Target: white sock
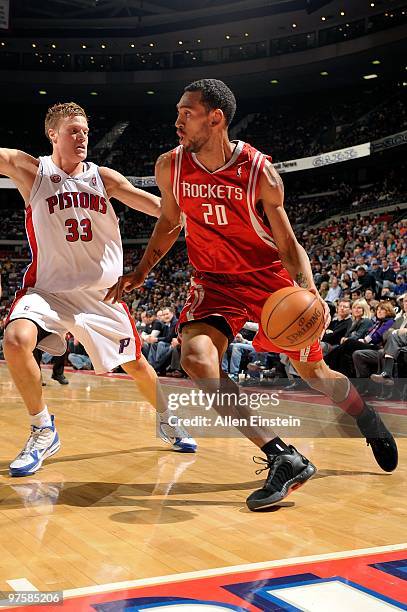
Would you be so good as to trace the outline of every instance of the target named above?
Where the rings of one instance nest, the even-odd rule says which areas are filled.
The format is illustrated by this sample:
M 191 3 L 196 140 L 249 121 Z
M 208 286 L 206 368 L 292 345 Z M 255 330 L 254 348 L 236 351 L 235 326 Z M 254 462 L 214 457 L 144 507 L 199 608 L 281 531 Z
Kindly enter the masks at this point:
M 45 408 L 40 412 L 35 415 L 31 415 L 31 424 L 37 427 L 44 427 L 51 426 L 52 424 L 51 417 L 48 411 L 48 409 L 46 405 Z

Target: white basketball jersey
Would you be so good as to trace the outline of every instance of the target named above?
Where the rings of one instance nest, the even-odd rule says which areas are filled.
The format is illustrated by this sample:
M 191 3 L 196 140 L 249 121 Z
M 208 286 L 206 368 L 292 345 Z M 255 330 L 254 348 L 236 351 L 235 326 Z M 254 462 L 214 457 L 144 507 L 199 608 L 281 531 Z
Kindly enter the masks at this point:
M 52 293 L 72 291 L 76 289 L 106 289 L 114 284 L 123 273 L 123 256 L 120 232 L 116 215 L 106 193 L 97 165 L 89 162 L 83 162 L 84 173 L 72 177 L 56 166 L 49 156 L 39 158 L 40 163 L 30 196 L 30 203 L 26 210 L 26 230 L 32 254 L 32 260 L 24 276 L 23 287 L 32 287 Z

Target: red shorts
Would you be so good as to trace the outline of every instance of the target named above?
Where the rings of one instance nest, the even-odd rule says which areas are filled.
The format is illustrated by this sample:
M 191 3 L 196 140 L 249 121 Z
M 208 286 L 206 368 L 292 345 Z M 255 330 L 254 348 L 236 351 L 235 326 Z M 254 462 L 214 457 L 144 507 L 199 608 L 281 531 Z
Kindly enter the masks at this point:
M 283 353 L 294 360 L 299 361 L 319 361 L 323 358 L 319 340 L 315 341 L 312 345 L 303 349 L 294 351 L 283 350 L 273 344 L 264 333 L 260 324 L 262 307 L 271 293 L 285 287 L 294 285 L 293 281 L 286 270 L 279 264 L 263 270 L 239 274 L 219 274 L 203 272 L 195 272 L 191 280 L 191 286 L 189 295 L 180 316 L 179 325 L 216 315 L 224 318 L 230 327 L 233 337 L 241 330 L 247 321 L 259 323 L 259 329 L 253 341 L 253 346 L 257 352 L 272 352 Z

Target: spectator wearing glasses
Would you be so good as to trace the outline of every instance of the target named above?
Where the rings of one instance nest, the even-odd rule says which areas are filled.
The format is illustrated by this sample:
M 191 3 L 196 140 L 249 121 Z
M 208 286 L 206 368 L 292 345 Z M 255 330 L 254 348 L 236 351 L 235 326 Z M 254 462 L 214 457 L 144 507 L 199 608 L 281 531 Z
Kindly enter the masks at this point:
M 352 324 L 351 307 L 351 302 L 347 299 L 340 299 L 336 309 L 336 313 L 332 318 L 329 327 L 325 332 L 322 338 L 321 345 L 324 356 L 331 352 L 335 347 L 339 345 L 342 339 L 349 330 Z

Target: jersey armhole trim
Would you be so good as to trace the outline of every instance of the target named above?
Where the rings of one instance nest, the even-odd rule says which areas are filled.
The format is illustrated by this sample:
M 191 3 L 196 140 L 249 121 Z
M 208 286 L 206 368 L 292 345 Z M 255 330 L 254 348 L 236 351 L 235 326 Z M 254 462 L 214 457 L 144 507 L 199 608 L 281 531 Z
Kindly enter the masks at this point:
M 183 146 L 179 146 L 175 149 L 175 153 L 173 156 L 171 161 L 173 165 L 173 193 L 176 201 L 179 207 L 179 184 L 181 172 L 181 168 L 183 152 Z
M 270 247 L 278 252 L 277 246 L 271 235 L 265 231 L 258 218 L 256 211 L 256 195 L 259 183 L 259 175 L 263 172 L 264 166 L 265 156 L 258 151 L 257 151 L 254 157 L 251 168 L 247 188 L 247 203 L 250 219 L 253 229 L 261 240 Z
M 38 192 L 39 191 L 44 173 L 43 163 L 41 158 L 39 158 L 39 165 L 37 171 L 30 193 L 28 205 L 27 204 L 26 209 L 33 204 L 32 203 L 32 202 Z
M 103 193 L 105 198 L 108 203 L 110 203 L 110 199 L 107 193 L 104 182 L 99 170 L 99 166 L 97 164 L 93 164 L 95 168 L 96 172 L 97 175 L 100 180 L 103 189 Z M 86 162 L 89 164 L 89 168 L 87 169 L 91 169 L 91 162 Z

